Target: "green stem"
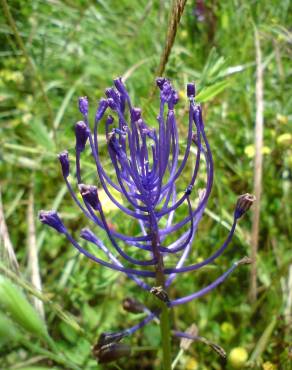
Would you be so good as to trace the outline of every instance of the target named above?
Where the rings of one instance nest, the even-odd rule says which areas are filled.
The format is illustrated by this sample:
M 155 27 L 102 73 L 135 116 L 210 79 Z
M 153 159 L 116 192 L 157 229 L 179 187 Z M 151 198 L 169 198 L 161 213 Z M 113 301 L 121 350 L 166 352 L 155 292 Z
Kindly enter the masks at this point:
M 161 309 L 160 326 L 160 330 L 162 342 L 163 360 L 163 370 L 171 370 L 171 340 L 170 342 L 171 337 L 169 317 L 169 309 L 165 303 L 161 301 Z
M 46 357 L 47 358 L 52 360 L 59 364 L 63 365 L 67 368 L 69 368 L 75 370 L 80 370 L 80 368 L 76 365 L 75 364 L 70 362 L 61 355 L 53 353 L 45 349 L 41 348 L 38 346 L 27 340 L 23 340 L 22 342 L 23 346 L 29 350 L 29 351 L 37 353 Z
M 171 370 L 171 337 L 170 326 L 169 309 L 166 303 L 158 297 L 158 299 L 161 311 L 160 322 L 160 329 L 162 344 L 162 350 L 163 370 Z M 152 234 L 152 240 L 153 256 L 156 258 L 157 262 L 155 266 L 156 278 L 156 288 L 161 287 L 162 289 L 166 289 L 165 285 L 164 266 L 163 256 L 159 250 L 160 241 L 158 231 L 157 233 L 158 227 L 154 211 L 152 210 L 149 215 L 150 215 L 150 231 Z
M 174 370 L 179 361 L 182 356 L 184 352 L 184 350 L 182 349 L 180 349 L 172 363 L 172 370 Z
M 159 299 L 159 303 L 161 311 L 160 320 L 160 329 L 162 344 L 162 350 L 163 370 L 171 370 L 171 343 L 170 338 L 171 340 L 170 324 L 169 309 L 165 302 Z M 157 253 L 158 262 L 156 266 L 156 281 L 157 287 L 161 287 L 165 290 L 165 278 L 163 272 L 163 260 L 162 256 Z M 154 250 L 158 251 L 157 247 L 158 245 L 157 241 L 153 241 L 153 245 L 156 246 Z

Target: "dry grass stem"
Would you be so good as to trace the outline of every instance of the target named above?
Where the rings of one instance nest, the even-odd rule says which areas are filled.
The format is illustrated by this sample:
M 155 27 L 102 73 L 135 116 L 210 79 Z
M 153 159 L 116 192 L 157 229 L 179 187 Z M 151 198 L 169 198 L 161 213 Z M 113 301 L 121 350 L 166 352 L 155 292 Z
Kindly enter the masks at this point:
M 250 291 L 250 298 L 253 303 L 256 299 L 257 295 L 257 266 L 256 262 L 257 256 L 259 234 L 260 222 L 260 210 L 262 186 L 262 178 L 263 156 L 262 152 L 263 142 L 263 134 L 264 120 L 263 116 L 264 110 L 264 100 L 263 73 L 264 67 L 262 62 L 262 58 L 260 42 L 258 30 L 255 27 L 255 39 L 256 61 L 256 111 L 255 134 L 255 149 L 254 172 L 254 186 L 253 193 L 257 200 L 254 205 L 253 210 L 252 224 L 251 243 L 252 248 L 251 253 L 252 264 L 251 268 Z
M 4 253 L 7 257 L 11 268 L 18 272 L 19 271 L 19 267 L 14 250 L 9 234 L 5 219 L 4 210 L 2 202 L 2 197 L 1 186 L 0 188 L 0 237 L 3 241 Z
M 173 0 L 172 5 L 171 11 L 169 19 L 166 39 L 164 49 L 162 54 L 160 60 L 159 66 L 156 73 L 156 76 L 162 76 L 164 72 L 172 47 L 174 43 L 179 23 L 185 7 L 187 0 Z
M 28 206 L 27 213 L 28 235 L 27 241 L 28 245 L 28 263 L 31 276 L 31 280 L 32 284 L 38 291 L 42 292 L 42 286 L 39 268 L 39 264 L 38 255 L 36 233 L 35 226 L 34 203 L 34 199 L 33 188 L 31 185 L 29 193 Z M 34 306 L 37 310 L 42 318 L 44 318 L 44 309 L 43 302 L 39 299 L 37 297 L 33 297 Z

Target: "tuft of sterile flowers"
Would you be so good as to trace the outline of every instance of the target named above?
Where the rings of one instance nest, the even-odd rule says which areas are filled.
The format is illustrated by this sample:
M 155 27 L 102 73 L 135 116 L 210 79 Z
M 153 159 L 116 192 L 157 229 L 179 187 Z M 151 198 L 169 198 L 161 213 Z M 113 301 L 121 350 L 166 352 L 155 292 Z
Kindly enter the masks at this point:
M 106 98 L 101 99 L 97 107 L 93 128 L 90 127 L 88 114 L 89 108 L 88 99 L 84 97 L 79 98 L 79 110 L 84 118 L 75 124 L 75 169 L 76 179 L 81 198 L 74 193 L 70 179 L 70 162 L 68 152 L 64 151 L 58 155 L 65 183 L 74 201 L 91 223 L 107 233 L 109 246 L 99 238 L 97 233 L 88 228 L 81 230 L 80 237 L 100 249 L 105 254 L 103 259 L 91 253 L 74 238 L 55 211 L 41 211 L 38 216 L 41 222 L 50 226 L 65 236 L 68 240 L 79 252 L 98 264 L 125 274 L 141 288 L 154 295 L 170 308 L 187 303 L 206 294 L 223 282 L 232 271 L 242 264 L 251 263 L 247 257 L 232 264 L 230 268 L 209 285 L 186 296 L 174 299 L 169 296 L 168 289 L 178 274 L 194 271 L 215 261 L 225 250 L 231 242 L 238 220 L 248 211 L 255 199 L 251 194 L 240 195 L 235 206 L 233 221 L 230 231 L 222 245 L 206 259 L 198 263 L 189 261 L 198 224 L 202 218 L 212 189 L 214 168 L 211 150 L 205 131 L 201 106 L 195 102 L 196 86 L 192 83 L 187 84 L 187 95 L 189 100 L 188 129 L 185 145 L 182 150 L 179 146 L 179 138 L 174 106 L 178 103 L 178 94 L 167 78 L 157 78 L 156 82 L 160 92 L 160 104 L 157 129 L 149 126 L 143 118 L 141 109 L 133 106 L 122 79 L 118 78 L 114 82 L 114 86 L 105 90 Z M 125 337 L 133 333 L 155 319 L 159 320 L 160 310 L 152 311 L 136 300 L 128 298 L 124 302 L 124 308 L 131 312 L 144 312 L 146 316 L 141 322 L 132 327 L 117 333 L 102 333 L 94 349 L 94 353 L 100 362 L 107 362 L 130 354 L 130 347 L 119 342 Z M 136 235 L 127 235 L 114 229 L 106 216 L 98 194 L 102 189 L 108 197 L 122 213 L 122 217 L 127 217 L 138 223 L 141 232 Z M 96 168 L 97 177 L 100 188 L 92 184 L 85 184 L 81 171 L 81 156 L 87 145 L 89 145 Z M 99 132 L 100 125 L 105 132 L 107 143 L 107 154 L 115 174 L 114 178 L 104 167 L 100 153 Z M 187 165 L 191 150 L 196 153 L 194 168 L 189 177 L 189 182 L 184 192 L 179 191 L 178 184 L 180 177 Z M 206 170 L 206 187 L 201 191 L 195 208 L 191 200 L 194 187 L 203 163 Z M 176 221 L 175 213 L 181 207 L 185 207 L 187 211 L 183 218 Z M 173 335 L 190 339 L 190 334 L 173 330 Z M 174 242 L 167 242 L 167 237 L 175 234 L 176 238 Z M 145 278 L 154 279 L 154 284 L 150 284 Z

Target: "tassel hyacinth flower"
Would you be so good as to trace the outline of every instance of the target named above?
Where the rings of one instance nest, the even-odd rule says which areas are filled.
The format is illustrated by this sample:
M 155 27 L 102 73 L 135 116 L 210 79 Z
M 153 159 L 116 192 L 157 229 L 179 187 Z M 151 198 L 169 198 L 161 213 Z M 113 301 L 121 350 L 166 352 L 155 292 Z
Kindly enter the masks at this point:
M 233 263 L 230 268 L 209 285 L 195 292 L 183 297 L 173 299 L 168 291 L 176 276 L 187 272 L 191 273 L 213 262 L 222 255 L 232 240 L 238 220 L 245 214 L 255 199 L 251 194 L 245 194 L 239 197 L 235 207 L 232 226 L 223 244 L 215 249 L 207 259 L 197 263 L 191 263 L 191 253 L 194 247 L 194 239 L 198 225 L 203 215 L 213 185 L 213 160 L 210 147 L 205 131 L 201 106 L 195 102 L 195 85 L 191 83 L 187 85 L 187 95 L 189 102 L 188 123 L 186 145 L 182 151 L 179 147 L 179 137 L 175 114 L 175 106 L 178 102 L 178 95 L 168 79 L 158 77 L 156 82 L 160 92 L 160 104 L 157 129 L 151 128 L 142 117 L 141 110 L 133 106 L 123 81 L 119 78 L 114 81 L 115 87 L 105 89 L 106 98 L 100 100 L 95 116 L 94 126 L 90 128 L 88 112 L 89 108 L 87 97 L 79 98 L 79 110 L 84 119 L 75 124 L 76 148 L 76 179 L 81 198 L 76 195 L 69 180 L 70 168 L 68 152 L 64 151 L 59 155 L 59 159 L 65 183 L 74 201 L 90 221 L 106 233 L 110 247 L 99 238 L 98 234 L 87 228 L 81 231 L 80 237 L 95 246 L 104 253 L 104 258 L 97 257 L 76 240 L 65 226 L 55 211 L 40 211 L 39 216 L 41 222 L 50 226 L 65 236 L 68 240 L 79 252 L 98 264 L 125 274 L 141 288 L 156 297 L 158 308 L 152 311 L 133 299 L 125 299 L 124 308 L 131 312 L 145 312 L 145 318 L 135 326 L 116 333 L 103 333 L 94 349 L 94 353 L 100 362 L 107 362 L 129 354 L 130 347 L 120 342 L 124 337 L 132 334 L 154 320 L 159 321 L 161 330 L 164 369 L 169 370 L 171 366 L 170 343 L 171 335 L 190 339 L 190 335 L 183 332 L 170 330 L 169 313 L 172 307 L 187 303 L 210 292 L 225 280 L 239 265 L 250 262 L 248 257 Z M 127 217 L 137 222 L 141 232 L 134 235 L 127 235 L 111 227 L 105 215 L 102 203 L 98 197 L 101 188 L 118 209 Z M 81 155 L 88 143 L 96 168 L 99 187 L 89 184 L 84 184 L 80 165 Z M 111 162 L 112 171 L 108 172 L 102 162 L 98 130 L 101 126 L 105 131 L 107 142 L 107 154 Z M 179 179 L 187 165 L 191 152 L 195 152 L 195 162 L 187 186 L 183 192 L 179 188 Z M 200 166 L 206 169 L 205 187 L 195 198 L 193 190 L 197 183 Z M 182 206 L 187 211 L 183 219 L 177 219 L 177 212 Z M 192 199 L 198 198 L 195 208 Z M 169 237 L 176 241 L 169 242 Z

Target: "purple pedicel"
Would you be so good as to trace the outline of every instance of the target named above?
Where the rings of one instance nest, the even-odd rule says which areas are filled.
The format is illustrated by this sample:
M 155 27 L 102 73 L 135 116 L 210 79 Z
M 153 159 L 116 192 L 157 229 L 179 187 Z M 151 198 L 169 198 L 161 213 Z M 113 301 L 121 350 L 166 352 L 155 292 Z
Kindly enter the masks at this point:
M 79 244 L 68 231 L 55 211 L 41 211 L 39 215 L 40 221 L 66 236 L 67 240 L 80 252 L 95 263 L 123 273 L 146 292 L 152 292 L 170 308 L 187 303 L 210 292 L 225 280 L 239 265 L 249 263 L 249 259 L 245 258 L 235 263 L 213 282 L 201 289 L 184 297 L 172 299 L 167 290 L 178 274 L 197 270 L 215 261 L 226 249 L 231 242 L 238 221 L 248 210 L 256 199 L 251 194 L 245 194 L 239 197 L 235 207 L 233 223 L 225 241 L 219 246 L 205 259 L 197 263 L 188 262 L 198 226 L 203 216 L 213 185 L 214 169 L 212 153 L 205 131 L 201 106 L 195 103 L 196 88 L 194 83 L 187 84 L 187 95 L 189 102 L 188 124 L 186 130 L 185 146 L 181 150 L 183 160 L 179 161 L 180 152 L 178 131 L 175 114 L 175 106 L 178 102 L 178 94 L 168 79 L 160 77 L 155 80 L 160 92 L 160 104 L 156 128 L 150 128 L 143 118 L 141 109 L 133 106 L 125 86 L 121 78 L 114 79 L 114 86 L 106 89 L 104 98 L 99 101 L 95 116 L 93 129 L 90 128 L 88 116 L 88 99 L 84 97 L 79 98 L 79 108 L 83 119 L 75 124 L 76 150 L 76 180 L 81 197 L 76 195 L 68 178 L 70 171 L 68 152 L 64 150 L 59 156 L 63 176 L 72 199 L 93 225 L 105 232 L 109 246 L 88 228 L 82 230 L 80 235 L 82 239 L 98 248 L 103 253 L 104 258 L 98 257 Z M 160 310 L 156 309 L 152 312 L 140 303 L 139 311 L 148 314 L 141 322 L 128 329 L 113 333 L 102 333 L 95 349 L 95 354 L 100 362 L 108 362 L 130 354 L 130 349 L 119 342 L 125 337 L 132 334 L 152 321 L 159 320 Z M 106 216 L 103 205 L 99 198 L 99 191 L 104 191 L 119 212 L 132 220 L 140 229 L 140 234 L 130 235 L 119 232 Z M 99 187 L 92 185 L 85 185 L 82 177 L 80 161 L 87 144 L 89 147 L 96 170 Z M 196 152 L 196 160 L 185 189 L 176 187 L 181 175 L 186 172 L 186 168 L 191 152 Z M 206 185 L 197 198 L 195 188 L 202 161 L 206 169 Z M 103 128 L 107 146 L 105 155 L 111 163 L 109 167 L 102 164 L 103 158 L 100 154 L 99 131 Z M 185 208 L 185 216 L 179 220 L 173 216 L 180 207 Z M 162 286 L 151 285 L 150 281 L 145 282 L 144 277 L 162 282 Z M 167 220 L 162 228 L 160 220 Z M 168 236 L 172 236 L 172 242 L 168 241 Z M 184 333 L 177 331 L 183 337 Z M 114 170 L 115 180 L 112 174 Z

